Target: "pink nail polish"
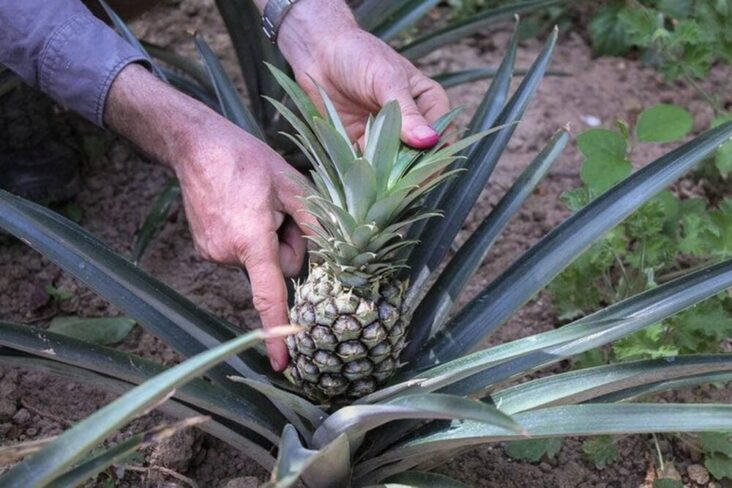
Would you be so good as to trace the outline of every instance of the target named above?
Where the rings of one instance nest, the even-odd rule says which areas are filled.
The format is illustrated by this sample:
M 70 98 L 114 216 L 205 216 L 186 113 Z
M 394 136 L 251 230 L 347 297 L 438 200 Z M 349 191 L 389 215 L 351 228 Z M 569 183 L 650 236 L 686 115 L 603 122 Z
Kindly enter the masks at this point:
M 415 128 L 412 133 L 416 139 L 426 142 L 431 141 L 437 142 L 439 136 L 435 130 L 430 127 L 426 125 L 422 125 Z
M 412 130 L 411 134 L 412 136 L 412 141 L 408 144 L 418 149 L 426 149 L 432 147 L 439 142 L 439 134 L 429 126 L 423 125 L 424 126 L 419 126 Z

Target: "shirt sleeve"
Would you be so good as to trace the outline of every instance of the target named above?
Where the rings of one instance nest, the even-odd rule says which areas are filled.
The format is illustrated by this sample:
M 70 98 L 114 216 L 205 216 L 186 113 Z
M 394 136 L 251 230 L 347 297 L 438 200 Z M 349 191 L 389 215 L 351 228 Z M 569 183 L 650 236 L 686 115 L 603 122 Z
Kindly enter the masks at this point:
M 104 107 L 109 89 L 117 74 L 127 65 L 136 61 L 150 67 L 145 56 L 119 36 L 108 26 L 96 17 L 78 0 L 38 0 L 0 1 L 0 62 L 20 76 L 27 83 L 43 91 L 59 103 L 75 111 L 98 126 L 103 126 Z

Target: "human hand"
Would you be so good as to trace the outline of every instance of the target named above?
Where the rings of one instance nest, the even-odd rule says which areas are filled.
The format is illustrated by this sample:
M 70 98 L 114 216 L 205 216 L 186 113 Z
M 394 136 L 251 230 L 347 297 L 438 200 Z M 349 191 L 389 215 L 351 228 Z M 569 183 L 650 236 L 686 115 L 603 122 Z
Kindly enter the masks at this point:
M 302 211 L 301 195 L 306 184 L 303 178 L 274 151 L 265 144 L 224 120 L 211 120 L 197 138 L 198 142 L 187 158 L 176 170 L 181 186 L 185 209 L 195 246 L 201 256 L 214 262 L 245 267 L 249 274 L 254 307 L 259 314 L 264 328 L 289 324 L 285 278 L 296 276 L 301 268 L 306 250 L 302 221 L 312 222 L 312 217 Z M 273 370 L 280 371 L 287 365 L 289 357 L 283 339 L 272 339 L 266 344 Z
M 306 249 L 303 222 L 315 223 L 310 215 L 302 211 L 301 195 L 305 192 L 306 184 L 301 176 L 267 145 L 240 129 L 206 107 L 160 82 L 140 66 L 132 65 L 122 71 L 112 86 L 105 111 L 105 119 L 108 125 L 131 140 L 157 160 L 172 167 L 180 181 L 186 213 L 196 249 L 204 258 L 221 263 L 246 267 L 251 281 L 254 307 L 260 315 L 264 329 L 289 323 L 287 311 L 287 294 L 284 277 L 297 275 L 303 261 Z M 267 342 L 268 354 L 274 370 L 284 370 L 288 361 L 288 352 L 282 339 Z
M 395 100 L 400 104 L 402 115 L 401 141 L 416 148 L 429 148 L 438 142 L 439 134 L 429 125 L 449 110 L 449 100 L 443 88 L 436 82 L 425 75 L 406 59 L 381 40 L 359 28 L 347 7 L 339 0 L 302 0 L 291 9 L 280 30 L 279 46 L 291 65 L 298 83 L 315 101 L 320 99 L 314 80 L 324 89 L 335 105 L 351 138 L 361 140 L 368 115 L 375 113 L 389 101 Z

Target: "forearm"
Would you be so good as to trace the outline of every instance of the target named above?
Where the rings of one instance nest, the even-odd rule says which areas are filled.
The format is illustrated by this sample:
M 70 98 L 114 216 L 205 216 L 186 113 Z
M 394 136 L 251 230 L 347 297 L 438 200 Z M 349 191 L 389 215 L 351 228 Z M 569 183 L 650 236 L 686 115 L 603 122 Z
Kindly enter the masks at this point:
M 120 72 L 110 90 L 104 113 L 104 121 L 107 126 L 133 143 L 150 157 L 178 172 L 182 170 L 188 159 L 188 155 L 195 153 L 196 149 L 193 142 L 196 131 L 202 132 L 206 125 L 203 121 L 217 115 L 206 106 L 172 88 L 158 79 L 144 68 L 138 65 L 130 65 Z
M 145 58 L 96 17 L 78 0 L 26 0 L 22 1 L 0 1 L 0 64 L 5 65 L 15 72 L 29 84 L 42 90 L 61 104 L 67 106 L 98 125 L 102 125 L 104 106 L 109 88 L 118 73 L 129 64 L 135 62 L 145 62 Z

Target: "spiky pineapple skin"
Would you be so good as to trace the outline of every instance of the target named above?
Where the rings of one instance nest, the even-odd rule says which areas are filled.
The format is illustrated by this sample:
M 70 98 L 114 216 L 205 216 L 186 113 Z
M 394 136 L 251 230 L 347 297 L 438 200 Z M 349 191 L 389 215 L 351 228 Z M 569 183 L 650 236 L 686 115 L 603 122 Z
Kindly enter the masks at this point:
M 344 285 L 330 273 L 325 265 L 315 265 L 311 269 L 306 281 L 295 288 L 295 303 L 290 311 L 290 322 L 302 326 L 304 330 L 285 339 L 291 359 L 284 375 L 313 400 L 326 403 L 351 400 L 369 394 L 394 373 L 398 363 L 398 357 L 405 344 L 405 335 L 408 316 L 404 298 L 406 283 L 396 280 L 361 288 L 351 288 Z

